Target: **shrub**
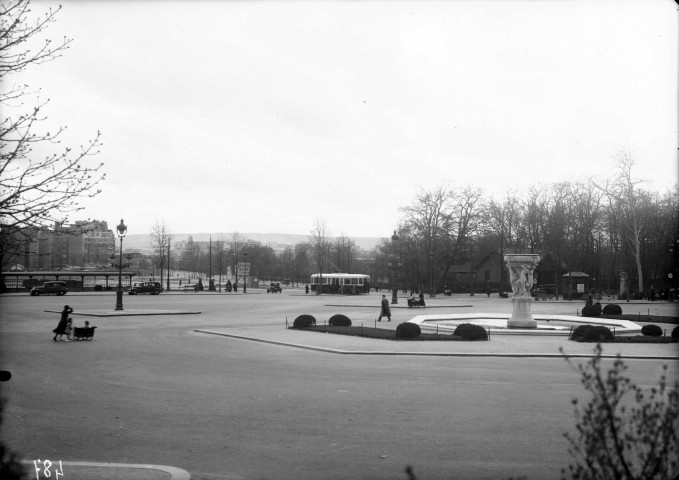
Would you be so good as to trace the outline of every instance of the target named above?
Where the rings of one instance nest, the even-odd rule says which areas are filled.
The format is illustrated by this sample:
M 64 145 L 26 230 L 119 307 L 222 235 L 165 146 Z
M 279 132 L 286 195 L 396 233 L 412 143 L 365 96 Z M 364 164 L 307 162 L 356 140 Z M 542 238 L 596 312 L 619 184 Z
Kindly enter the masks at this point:
M 603 307 L 603 314 L 606 315 L 621 315 L 622 313 L 622 308 L 617 304 L 608 304 Z
M 679 381 L 667 381 L 667 365 L 662 366 L 663 371 L 657 384 L 650 389 L 636 385 L 626 373 L 627 367 L 619 356 L 607 372 L 602 365 L 601 346 L 596 346 L 595 355 L 587 364 L 568 362 L 579 377 L 590 399 L 572 398 L 577 428 L 564 435 L 569 443 L 568 451 L 572 458 L 572 463 L 562 473 L 562 479 L 620 478 L 652 479 L 673 478 L 679 467 L 679 458 L 677 446 L 679 439 Z
M 475 324 L 465 323 L 457 326 L 453 334 L 461 337 L 466 340 L 487 340 L 488 336 L 487 332 L 484 327 Z
M 674 328 L 671 334 L 671 337 L 674 338 L 679 338 L 679 326 L 678 326 Z
M 337 314 L 330 317 L 330 318 L 328 322 L 330 326 L 350 326 L 352 325 L 351 320 L 346 316 L 341 314 Z
M 585 317 L 596 317 L 600 316 L 602 312 L 602 308 L 600 303 L 596 302 L 598 303 L 596 303 L 592 305 L 585 305 L 585 306 L 582 310 L 582 316 Z
M 94 290 L 97 291 L 103 291 L 103 286 L 99 284 L 97 284 L 96 286 L 95 284 Z
M 614 340 L 614 336 L 612 332 L 609 328 L 602 326 L 590 326 L 590 328 L 586 329 L 582 338 L 582 342 L 601 342 L 610 341 Z
M 419 336 L 421 332 L 420 326 L 414 323 L 405 322 L 398 325 L 396 331 L 396 338 L 411 339 L 415 338 Z
M 573 340 L 581 340 L 584 336 L 586 330 L 592 327 L 592 325 L 578 325 L 572 333 L 570 339 Z
M 649 336 L 662 336 L 663 332 L 662 328 L 657 325 L 653 324 L 649 324 L 642 327 L 641 331 L 642 335 Z
M 316 318 L 311 315 L 306 314 L 302 314 L 295 319 L 293 325 L 294 328 L 302 328 L 309 327 L 316 324 Z

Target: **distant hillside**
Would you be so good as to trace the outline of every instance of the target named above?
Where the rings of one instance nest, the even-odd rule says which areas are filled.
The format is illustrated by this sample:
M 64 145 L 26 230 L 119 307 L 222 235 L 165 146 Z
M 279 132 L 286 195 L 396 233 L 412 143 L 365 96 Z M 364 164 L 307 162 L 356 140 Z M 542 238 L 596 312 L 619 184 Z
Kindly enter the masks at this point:
M 309 235 L 291 234 L 267 233 L 240 233 L 243 237 L 260 243 L 264 245 L 272 243 L 283 245 L 293 245 L 305 242 L 309 240 Z M 220 233 L 197 233 L 191 234 L 183 233 L 173 234 L 175 241 L 186 241 L 190 235 L 194 241 L 209 241 L 211 235 L 213 241 L 222 238 L 228 241 L 231 237 L 231 233 Z M 124 242 L 124 248 L 128 249 L 145 251 L 149 249 L 149 235 L 145 234 L 130 234 L 125 237 Z M 350 237 L 356 244 L 359 249 L 370 251 L 381 242 L 382 238 L 374 237 Z

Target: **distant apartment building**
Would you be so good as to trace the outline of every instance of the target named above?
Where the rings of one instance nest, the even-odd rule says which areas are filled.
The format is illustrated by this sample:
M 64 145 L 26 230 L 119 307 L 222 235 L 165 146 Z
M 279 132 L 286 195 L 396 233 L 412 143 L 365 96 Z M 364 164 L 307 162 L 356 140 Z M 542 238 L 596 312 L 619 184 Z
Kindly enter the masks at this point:
M 85 268 L 106 266 L 110 264 L 110 257 L 115 251 L 115 234 L 107 227 L 107 221 L 77 221 L 73 224 L 67 225 L 56 223 L 52 229 L 37 229 L 25 230 L 16 236 L 13 249 L 3 254 L 2 264 L 4 269 L 19 270 L 54 270 L 72 267 Z
M 63 268 L 67 266 L 75 266 L 80 267 L 109 265 L 110 257 L 115 251 L 115 233 L 109 229 L 106 221 L 94 221 L 77 221 L 73 224 L 65 226 L 62 224 L 56 225 L 52 234 L 51 268 Z

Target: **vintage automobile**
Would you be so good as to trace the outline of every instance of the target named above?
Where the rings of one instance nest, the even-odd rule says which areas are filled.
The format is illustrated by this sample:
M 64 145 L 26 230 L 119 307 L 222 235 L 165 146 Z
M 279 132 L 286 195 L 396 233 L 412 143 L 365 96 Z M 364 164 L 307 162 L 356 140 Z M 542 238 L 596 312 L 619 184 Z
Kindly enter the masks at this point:
M 146 293 L 153 294 L 157 295 L 163 291 L 162 285 L 158 282 L 146 281 L 148 282 L 142 282 L 134 283 L 128 292 L 130 295 L 134 295 L 142 293 Z
M 272 282 L 268 288 L 267 289 L 267 293 L 282 293 L 282 289 L 280 283 L 278 282 Z
M 33 287 L 30 291 L 30 295 L 35 296 L 46 294 L 65 295 L 68 291 L 67 287 L 66 282 L 62 281 L 47 281 L 42 285 Z

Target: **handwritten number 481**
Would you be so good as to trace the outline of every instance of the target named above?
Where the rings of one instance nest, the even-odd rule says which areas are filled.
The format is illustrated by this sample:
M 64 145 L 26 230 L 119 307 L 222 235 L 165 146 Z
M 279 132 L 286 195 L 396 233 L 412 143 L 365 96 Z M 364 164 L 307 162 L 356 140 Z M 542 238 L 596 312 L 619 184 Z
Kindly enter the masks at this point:
M 45 459 L 47 460 L 42 461 L 39 459 L 34 461 L 35 470 L 36 476 L 36 480 L 41 480 L 41 473 L 44 478 L 51 478 L 53 473 L 55 477 L 55 480 L 59 480 L 59 476 L 63 476 L 63 469 L 61 460 L 58 461 L 58 469 L 52 461 Z

